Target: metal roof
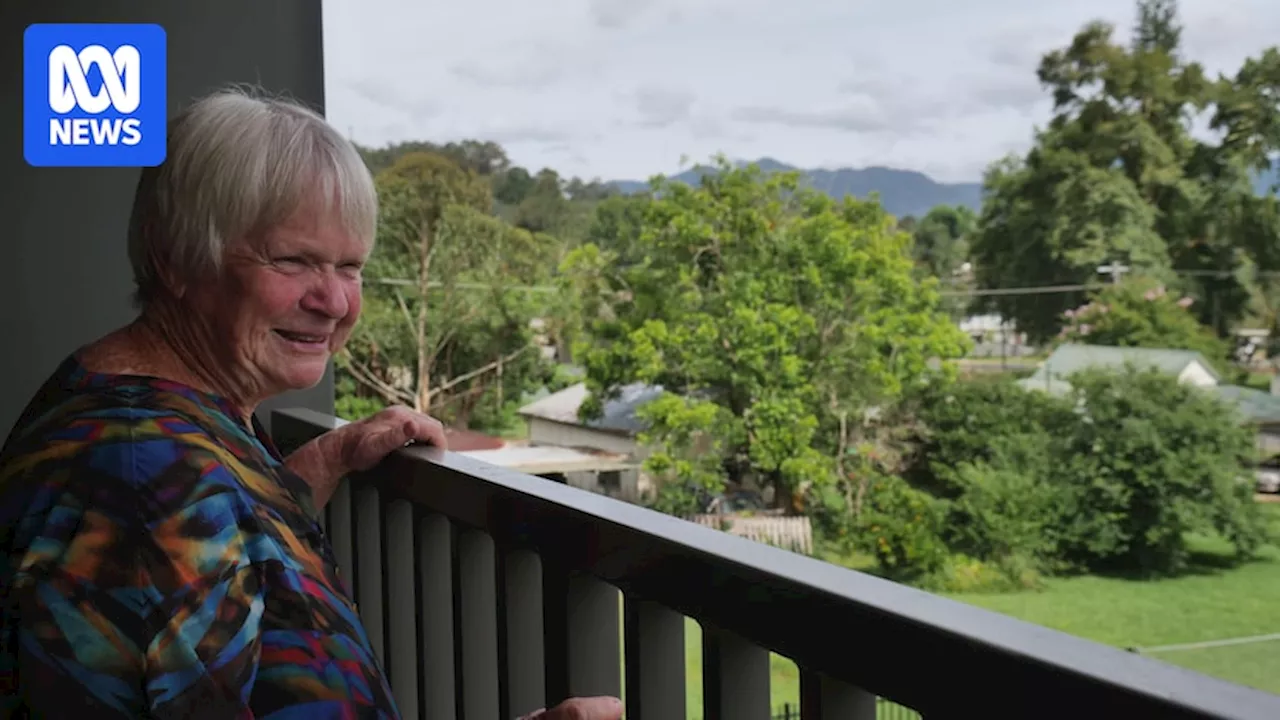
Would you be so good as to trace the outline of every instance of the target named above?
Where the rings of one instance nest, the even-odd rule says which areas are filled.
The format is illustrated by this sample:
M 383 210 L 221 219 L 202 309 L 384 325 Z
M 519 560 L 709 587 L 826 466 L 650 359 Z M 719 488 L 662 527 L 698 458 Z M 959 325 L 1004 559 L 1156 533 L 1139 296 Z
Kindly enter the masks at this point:
M 1062 380 L 1074 373 L 1087 368 L 1121 368 L 1129 364 L 1140 367 L 1153 367 L 1159 371 L 1178 376 L 1191 364 L 1198 363 L 1217 381 L 1223 379 L 1200 352 L 1188 350 L 1101 346 L 1077 344 L 1062 344 L 1041 365 L 1031 377 L 1023 381 L 1024 386 L 1045 388 L 1047 374 L 1051 380 Z
M 1280 423 L 1280 397 L 1251 388 L 1233 385 L 1222 385 L 1214 388 L 1223 400 L 1236 406 L 1243 417 L 1254 423 Z
M 509 445 L 502 448 L 465 451 L 459 454 L 494 465 L 534 474 L 562 473 L 567 472 L 624 470 L 638 467 L 637 463 L 628 460 L 627 456 L 609 453 L 593 452 L 572 448 L 552 446 L 527 446 Z
M 637 416 L 637 410 L 645 404 L 658 398 L 663 392 L 662 387 L 636 383 L 621 387 L 617 398 L 605 402 L 602 417 L 583 423 L 578 414 L 581 406 L 590 393 L 584 383 L 579 383 L 528 404 L 517 412 L 527 417 L 535 417 L 578 426 L 630 435 L 634 435 L 645 429 L 645 424 Z

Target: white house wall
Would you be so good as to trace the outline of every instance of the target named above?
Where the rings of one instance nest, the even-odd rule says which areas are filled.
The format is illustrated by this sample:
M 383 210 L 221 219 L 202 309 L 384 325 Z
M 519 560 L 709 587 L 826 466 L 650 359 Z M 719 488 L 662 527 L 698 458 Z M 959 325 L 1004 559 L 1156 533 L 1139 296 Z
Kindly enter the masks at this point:
M 633 438 L 611 433 L 534 417 L 529 419 L 529 441 L 534 444 L 578 448 L 587 448 L 610 453 L 634 455 L 638 450 L 638 445 Z
M 1201 364 L 1197 362 L 1192 362 L 1181 373 L 1178 378 L 1179 382 L 1200 387 L 1212 387 L 1218 384 L 1217 379 Z

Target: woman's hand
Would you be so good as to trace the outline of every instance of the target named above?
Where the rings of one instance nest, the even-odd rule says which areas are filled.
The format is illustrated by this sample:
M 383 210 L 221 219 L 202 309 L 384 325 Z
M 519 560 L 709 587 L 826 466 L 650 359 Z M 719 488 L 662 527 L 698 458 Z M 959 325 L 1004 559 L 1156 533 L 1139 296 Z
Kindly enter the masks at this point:
M 424 442 L 442 448 L 448 447 L 443 424 L 436 419 L 403 406 L 394 406 L 385 409 L 366 419 L 352 423 L 325 434 L 335 436 L 333 443 L 338 462 L 345 469 L 343 474 L 371 469 L 390 453 L 403 447 L 412 442 Z
M 423 442 L 442 448 L 448 447 L 444 427 L 438 420 L 403 406 L 392 406 L 370 417 L 324 433 L 301 447 L 285 460 L 286 467 L 307 482 L 311 489 L 313 504 L 318 511 L 325 506 L 343 477 L 351 472 L 369 470 L 389 454 L 413 442 Z
M 549 710 L 539 710 L 518 720 L 621 720 L 623 712 L 623 706 L 618 699 L 611 697 L 589 697 L 587 698 L 572 698 Z

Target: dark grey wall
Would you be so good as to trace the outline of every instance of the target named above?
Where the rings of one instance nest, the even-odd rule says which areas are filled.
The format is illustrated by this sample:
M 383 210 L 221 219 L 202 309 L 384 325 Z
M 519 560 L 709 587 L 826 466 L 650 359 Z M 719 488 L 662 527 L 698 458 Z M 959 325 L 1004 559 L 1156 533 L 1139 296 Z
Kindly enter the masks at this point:
M 134 318 L 128 297 L 132 289 L 124 234 L 138 170 L 123 168 L 31 168 L 25 163 L 22 148 L 22 35 L 28 24 L 39 22 L 156 22 L 166 28 L 168 39 L 168 96 L 170 114 L 193 98 L 229 83 L 256 83 L 323 109 L 324 83 L 320 0 L 4 0 L 0 5 L 0 186 L 0 432 L 3 439 L 36 388 L 68 353 Z M 332 414 L 333 386 L 331 371 L 317 388 L 280 397 L 261 409 L 259 415 L 267 423 L 272 407 L 303 406 Z

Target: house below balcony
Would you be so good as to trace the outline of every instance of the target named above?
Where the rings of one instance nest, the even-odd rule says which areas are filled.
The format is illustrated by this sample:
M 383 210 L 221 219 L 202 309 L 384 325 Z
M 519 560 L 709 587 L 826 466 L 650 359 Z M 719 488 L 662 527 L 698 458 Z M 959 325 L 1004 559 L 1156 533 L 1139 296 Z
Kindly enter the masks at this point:
M 638 440 L 638 435 L 644 428 L 644 423 L 637 415 L 638 408 L 656 398 L 663 392 L 660 387 L 637 384 L 625 386 L 618 397 L 605 403 L 601 417 L 586 422 L 579 418 L 579 411 L 589 392 L 584 383 L 579 383 L 533 401 L 521 408 L 518 413 L 527 421 L 529 450 L 539 448 L 546 452 L 556 449 L 616 458 L 616 466 L 566 471 L 565 478 L 568 484 L 633 502 L 640 502 L 652 496 L 654 489 L 651 479 L 639 470 L 645 453 Z

